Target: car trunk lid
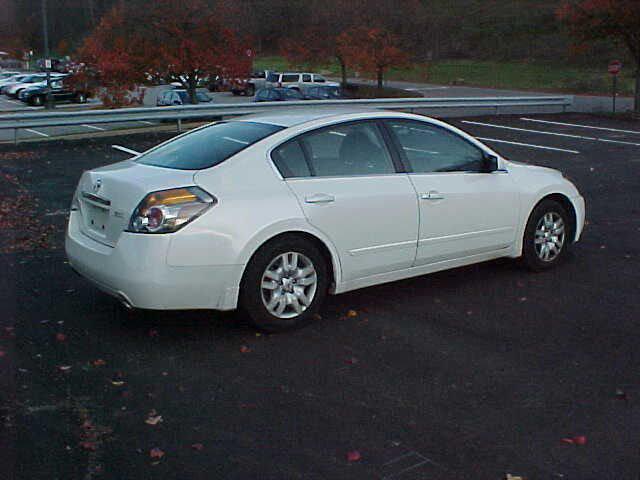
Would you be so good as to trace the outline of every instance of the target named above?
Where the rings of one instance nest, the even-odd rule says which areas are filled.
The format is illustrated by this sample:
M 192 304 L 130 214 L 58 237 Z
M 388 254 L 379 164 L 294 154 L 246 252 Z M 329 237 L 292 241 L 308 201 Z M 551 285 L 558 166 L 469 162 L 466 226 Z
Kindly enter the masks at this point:
M 115 246 L 122 232 L 127 229 L 132 213 L 147 194 L 155 191 L 194 185 L 193 178 L 195 171 L 181 170 L 144 165 L 128 160 L 123 162 L 84 172 L 78 185 L 77 198 L 82 218 L 80 229 L 87 236 L 108 246 Z

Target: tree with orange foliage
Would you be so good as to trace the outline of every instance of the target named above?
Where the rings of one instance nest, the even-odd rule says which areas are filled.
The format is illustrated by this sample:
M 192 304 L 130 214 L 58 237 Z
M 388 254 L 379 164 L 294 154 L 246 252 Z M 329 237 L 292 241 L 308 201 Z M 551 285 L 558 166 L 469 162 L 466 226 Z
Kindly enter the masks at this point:
M 85 41 L 80 53 L 81 61 L 99 73 L 102 83 L 113 95 L 118 103 L 126 100 L 123 91 L 130 91 L 137 85 L 151 78 L 162 79 L 169 82 L 178 82 L 188 91 L 193 103 L 197 103 L 196 89 L 200 81 L 215 75 L 237 76 L 249 74 L 250 60 L 245 54 L 248 44 L 234 32 L 224 27 L 218 11 L 201 0 L 192 0 L 185 2 L 178 0 L 158 0 L 141 7 L 131 2 L 118 4 L 105 16 L 92 34 Z
M 558 17 L 568 28 L 570 32 L 579 43 L 602 39 L 614 39 L 628 49 L 635 63 L 635 93 L 634 110 L 636 114 L 640 116 L 640 2 L 636 0 L 577 0 L 573 1 L 565 1 L 557 13 Z
M 340 34 L 338 42 L 339 51 L 347 63 L 367 73 L 375 74 L 378 88 L 382 88 L 384 74 L 391 67 L 405 65 L 408 61 L 409 57 L 399 46 L 397 38 L 387 30 L 380 28 L 356 27 Z

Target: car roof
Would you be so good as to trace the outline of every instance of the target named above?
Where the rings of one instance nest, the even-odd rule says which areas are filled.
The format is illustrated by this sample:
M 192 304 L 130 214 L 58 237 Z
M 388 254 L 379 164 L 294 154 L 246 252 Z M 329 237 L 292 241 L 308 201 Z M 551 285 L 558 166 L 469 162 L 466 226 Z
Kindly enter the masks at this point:
M 293 109 L 284 107 L 281 109 L 273 110 L 267 113 L 252 114 L 236 119 L 236 121 L 242 121 L 264 123 L 281 126 L 286 128 L 310 122 L 324 118 L 336 116 L 347 116 L 351 114 L 360 114 L 364 113 L 379 114 L 386 112 L 369 108 L 364 108 L 360 109 L 352 107 L 325 107 L 305 108 Z

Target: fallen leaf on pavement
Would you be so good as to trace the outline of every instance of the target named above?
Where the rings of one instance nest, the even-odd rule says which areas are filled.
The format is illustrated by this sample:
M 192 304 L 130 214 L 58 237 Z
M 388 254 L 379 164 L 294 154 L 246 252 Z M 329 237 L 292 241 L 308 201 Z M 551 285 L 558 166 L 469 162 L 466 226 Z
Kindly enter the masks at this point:
M 616 392 L 615 397 L 616 395 L 616 399 L 621 400 L 628 400 L 628 396 L 626 392 L 625 391 L 621 389 L 617 389 Z
M 97 445 L 93 442 L 87 441 L 83 441 L 79 443 L 79 446 L 85 450 L 94 451 L 97 449 Z
M 62 333 L 57 333 L 55 337 L 58 342 L 64 342 L 66 339 L 66 335 Z
M 62 365 L 57 368 L 61 371 L 65 372 L 69 371 L 72 367 L 68 365 Z
M 243 353 L 247 353 L 251 352 L 251 350 L 248 346 L 244 345 L 243 344 L 240 348 L 240 352 Z
M 154 459 L 158 459 L 162 458 L 165 454 L 165 452 L 159 448 L 155 447 L 151 449 L 149 453 L 149 456 Z
M 573 445 L 584 445 L 588 442 L 586 436 L 574 436 L 576 437 L 572 437 L 562 438 L 561 442 Z
M 347 315 L 346 313 L 347 318 L 353 318 L 357 316 L 358 315 L 357 311 L 353 310 L 348 310 Z
M 203 450 L 204 446 L 202 443 L 195 443 L 191 445 L 191 448 L 197 451 L 199 451 Z
M 355 450 L 353 451 L 349 451 L 347 454 L 347 461 L 351 462 L 355 462 L 360 460 L 361 459 L 361 455 L 359 451 Z
M 113 380 L 111 381 L 112 385 L 117 386 L 121 386 L 125 384 L 125 382 L 120 380 Z
M 345 360 L 346 365 L 347 364 L 349 364 L 353 365 L 358 363 L 358 359 L 354 357 L 351 357 Z
M 97 359 L 93 361 L 93 365 L 96 366 L 102 366 L 106 365 L 106 361 L 102 359 Z
M 0 358 L 4 357 L 6 354 L 6 352 L 2 350 L 0 350 Z
M 155 329 L 150 329 L 148 333 L 149 337 L 158 337 L 159 335 L 158 331 Z
M 145 423 L 152 425 L 156 425 L 158 423 L 162 422 L 162 416 L 157 414 L 159 413 L 154 409 L 152 409 L 148 414 Z
M 506 480 L 525 480 L 525 478 L 521 476 L 513 475 L 507 473 L 506 478 Z

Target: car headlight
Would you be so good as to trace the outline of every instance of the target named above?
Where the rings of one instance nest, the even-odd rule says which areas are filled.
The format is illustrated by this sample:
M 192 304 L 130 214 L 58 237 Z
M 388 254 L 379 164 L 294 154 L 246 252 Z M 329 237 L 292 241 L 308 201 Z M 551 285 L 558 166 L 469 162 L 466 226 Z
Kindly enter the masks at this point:
M 129 225 L 128 231 L 135 233 L 151 233 L 155 234 L 175 232 L 202 214 L 217 203 L 216 199 L 203 190 L 197 187 L 186 187 L 181 188 L 151 192 L 140 203 L 133 213 Z

